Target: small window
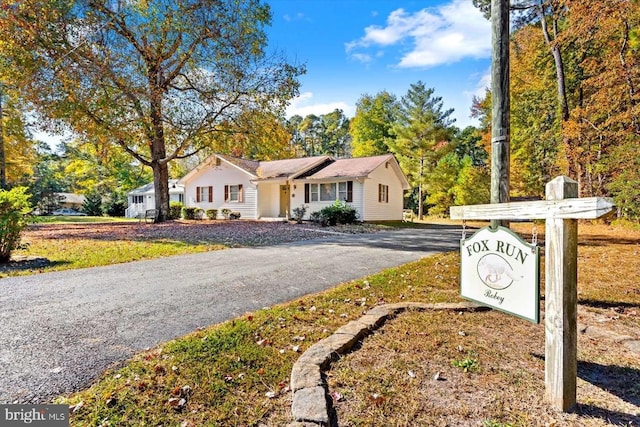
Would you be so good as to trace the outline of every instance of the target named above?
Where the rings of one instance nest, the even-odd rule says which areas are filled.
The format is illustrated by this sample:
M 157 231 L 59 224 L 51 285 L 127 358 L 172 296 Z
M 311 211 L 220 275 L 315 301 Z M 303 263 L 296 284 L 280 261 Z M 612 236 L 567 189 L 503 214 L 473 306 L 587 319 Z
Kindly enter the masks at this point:
M 339 182 L 338 185 L 338 199 L 341 201 L 348 201 L 348 199 L 347 182 Z
M 319 201 L 318 184 L 311 184 L 310 187 L 310 201 L 315 202 Z
M 243 185 L 225 185 L 225 202 L 243 202 Z
M 213 201 L 213 187 L 211 186 L 207 186 L 205 187 L 196 187 L 196 202 L 212 203 Z
M 378 201 L 381 203 L 388 203 L 389 199 L 389 189 L 388 185 L 379 184 L 379 188 Z

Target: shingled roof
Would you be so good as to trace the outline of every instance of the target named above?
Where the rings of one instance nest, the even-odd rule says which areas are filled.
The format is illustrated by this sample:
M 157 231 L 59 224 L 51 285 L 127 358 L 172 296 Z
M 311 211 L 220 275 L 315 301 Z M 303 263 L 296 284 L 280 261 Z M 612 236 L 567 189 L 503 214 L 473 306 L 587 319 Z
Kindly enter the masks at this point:
M 339 159 L 309 176 L 306 178 L 319 179 L 347 177 L 351 178 L 366 177 L 375 169 L 386 162 L 393 160 L 393 156 L 390 154 L 377 156 L 357 158 L 353 158 Z

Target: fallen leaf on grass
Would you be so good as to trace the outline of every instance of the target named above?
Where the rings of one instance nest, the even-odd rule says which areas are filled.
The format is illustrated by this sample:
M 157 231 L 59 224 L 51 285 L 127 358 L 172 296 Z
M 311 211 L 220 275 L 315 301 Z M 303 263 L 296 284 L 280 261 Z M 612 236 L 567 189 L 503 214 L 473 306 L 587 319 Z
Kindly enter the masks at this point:
M 264 338 L 265 339 L 261 339 L 256 342 L 257 345 L 264 347 L 264 346 L 268 346 L 272 344 L 272 342 L 270 339 Z
M 385 399 L 384 398 L 384 397 L 376 393 L 373 394 L 369 396 L 369 398 L 370 401 L 377 406 L 379 406 L 383 404 Z
M 344 396 L 341 393 L 337 392 L 333 391 L 335 392 L 331 392 L 330 395 L 332 398 L 334 402 L 339 402 L 344 400 Z
M 181 412 L 186 406 L 187 401 L 183 398 L 170 398 L 168 401 L 169 406 L 173 409 L 178 412 Z
M 84 405 L 84 403 L 85 402 L 81 401 L 75 405 L 70 406 L 69 409 L 71 413 L 75 413 L 81 409 Z
M 265 393 L 265 396 L 268 398 L 272 399 L 276 397 L 277 395 L 276 393 L 272 391 L 269 391 Z

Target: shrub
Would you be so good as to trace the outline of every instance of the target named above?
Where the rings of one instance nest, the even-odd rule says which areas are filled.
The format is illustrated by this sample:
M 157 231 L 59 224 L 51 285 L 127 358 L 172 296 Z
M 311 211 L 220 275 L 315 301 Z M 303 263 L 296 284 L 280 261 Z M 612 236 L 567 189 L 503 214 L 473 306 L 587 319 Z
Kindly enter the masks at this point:
M 94 191 L 89 191 L 85 196 L 85 201 L 83 202 L 82 209 L 83 212 L 90 216 L 103 216 L 102 200 L 102 196 L 98 192 Z
M 181 218 L 182 215 L 183 203 L 175 201 L 171 202 L 170 201 L 169 212 L 169 219 L 174 220 Z
M 358 214 L 355 208 L 345 202 L 337 200 L 331 205 L 325 207 L 318 212 L 315 212 L 311 214 L 312 219 L 316 219 L 322 225 L 324 225 L 349 224 L 357 222 L 358 218 Z
M 29 214 L 31 211 L 31 205 L 29 201 L 30 195 L 26 193 L 26 187 L 16 187 L 8 191 L 0 190 L 0 262 L 7 262 L 10 260 L 12 251 L 18 248 L 20 243 L 20 237 L 22 232 L 29 222 Z
M 217 219 L 218 211 L 217 209 L 207 209 L 205 212 L 207 218 L 210 219 L 214 220 Z
M 192 207 L 183 207 L 182 210 L 182 216 L 184 219 L 191 220 L 195 220 L 196 218 L 196 212 L 198 208 Z
M 120 193 L 112 193 L 104 208 L 106 214 L 112 217 L 124 217 L 126 212 L 127 204 L 127 198 L 126 194 Z
M 230 215 L 232 211 L 231 210 L 227 208 L 223 208 L 221 211 L 222 216 L 226 219 L 230 219 Z
M 230 212 L 229 217 L 229 219 L 233 220 L 236 219 L 240 219 L 241 215 L 241 213 L 236 211 L 232 212 Z
M 195 213 L 195 219 L 200 220 L 204 219 L 205 213 L 204 209 L 200 208 L 196 208 Z
M 302 205 L 292 210 L 293 215 L 293 219 L 299 224 L 303 222 L 302 221 L 307 209 L 307 205 Z

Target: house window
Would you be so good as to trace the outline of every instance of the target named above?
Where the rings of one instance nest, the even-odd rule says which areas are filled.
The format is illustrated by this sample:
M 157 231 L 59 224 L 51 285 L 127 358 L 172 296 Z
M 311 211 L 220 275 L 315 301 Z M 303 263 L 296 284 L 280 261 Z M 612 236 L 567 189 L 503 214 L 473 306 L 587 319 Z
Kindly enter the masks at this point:
M 207 203 L 212 203 L 213 201 L 213 187 L 211 186 L 208 186 L 204 187 L 196 187 L 196 202 L 198 203 L 202 202 Z
M 140 204 L 144 203 L 144 196 L 140 195 L 136 195 L 132 196 L 132 203 L 135 204 Z
M 305 203 L 321 201 L 327 201 L 331 202 L 337 200 L 349 202 L 353 202 L 353 181 L 344 181 L 340 182 L 315 184 L 305 184 Z
M 378 201 L 381 203 L 388 203 L 389 199 L 389 189 L 388 185 L 380 184 L 379 183 Z
M 316 184 L 311 184 L 310 187 L 310 201 L 315 202 L 319 201 L 318 185 Z
M 336 201 L 336 183 L 324 183 L 319 185 L 320 201 Z
M 243 185 L 225 185 L 225 202 L 243 202 Z
M 347 201 L 348 198 L 347 193 L 348 195 L 347 188 L 347 182 L 339 182 L 338 185 L 338 199 L 342 201 Z

